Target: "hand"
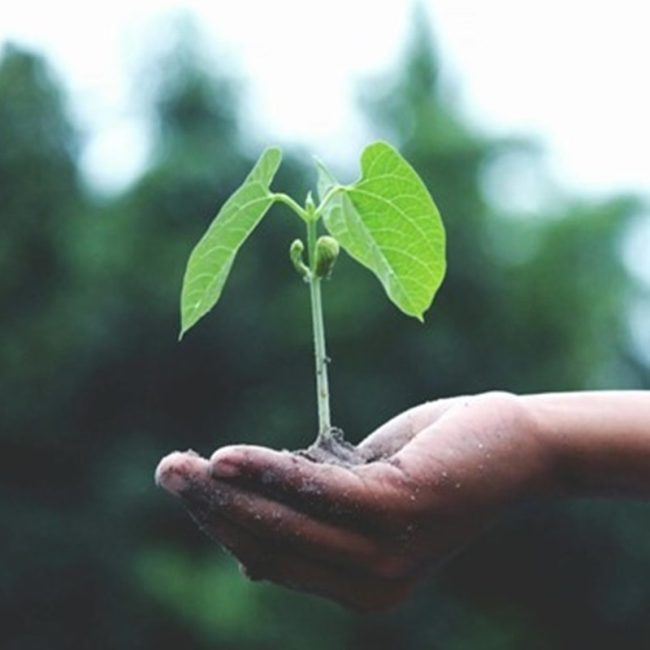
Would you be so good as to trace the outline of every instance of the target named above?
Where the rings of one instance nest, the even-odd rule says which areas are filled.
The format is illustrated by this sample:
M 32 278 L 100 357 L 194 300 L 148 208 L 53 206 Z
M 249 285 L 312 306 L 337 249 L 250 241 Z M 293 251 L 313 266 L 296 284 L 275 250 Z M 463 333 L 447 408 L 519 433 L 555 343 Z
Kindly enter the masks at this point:
M 549 459 L 537 433 L 537 424 L 522 398 L 506 393 L 488 393 L 476 396 L 444 399 L 418 406 L 392 419 L 358 445 L 367 462 L 353 466 L 317 463 L 294 453 L 244 445 L 219 448 L 208 461 L 191 452 L 170 454 L 161 461 L 156 472 L 156 482 L 180 497 L 199 526 L 238 558 L 246 575 L 327 597 L 358 610 L 379 610 L 405 600 L 426 567 L 438 564 L 477 533 L 511 502 L 546 488 Z

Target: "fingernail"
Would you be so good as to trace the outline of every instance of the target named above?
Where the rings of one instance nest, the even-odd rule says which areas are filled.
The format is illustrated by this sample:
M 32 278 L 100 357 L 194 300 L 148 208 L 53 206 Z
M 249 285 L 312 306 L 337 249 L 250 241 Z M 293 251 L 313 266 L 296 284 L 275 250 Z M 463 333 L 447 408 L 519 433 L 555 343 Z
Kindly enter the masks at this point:
M 180 472 L 173 461 L 177 460 L 173 457 L 165 457 L 159 464 L 155 473 L 155 481 L 157 485 L 178 496 L 182 491 L 186 489 L 188 483 L 185 475 Z
M 194 452 L 173 452 L 162 459 L 158 465 L 155 472 L 155 481 L 157 485 L 178 496 L 187 489 L 193 478 L 201 475 L 207 466 L 207 461 Z
M 180 495 L 187 487 L 188 483 L 185 477 L 177 472 L 174 471 L 170 471 L 159 478 L 158 484 L 168 491 L 176 495 Z
M 240 475 L 240 467 L 236 464 L 226 459 L 218 459 L 212 462 L 210 471 L 212 475 L 217 478 L 232 478 Z

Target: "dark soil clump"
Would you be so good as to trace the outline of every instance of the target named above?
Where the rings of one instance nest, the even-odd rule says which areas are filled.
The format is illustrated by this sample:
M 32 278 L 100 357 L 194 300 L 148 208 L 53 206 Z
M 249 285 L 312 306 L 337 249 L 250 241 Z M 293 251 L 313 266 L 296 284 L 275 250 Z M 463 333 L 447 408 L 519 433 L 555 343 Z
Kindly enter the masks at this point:
M 328 430 L 318 435 L 317 439 L 311 446 L 306 449 L 297 451 L 296 453 L 315 462 L 334 464 L 346 466 L 351 466 L 365 464 L 368 460 L 364 454 L 355 446 L 345 440 L 343 430 L 333 427 Z

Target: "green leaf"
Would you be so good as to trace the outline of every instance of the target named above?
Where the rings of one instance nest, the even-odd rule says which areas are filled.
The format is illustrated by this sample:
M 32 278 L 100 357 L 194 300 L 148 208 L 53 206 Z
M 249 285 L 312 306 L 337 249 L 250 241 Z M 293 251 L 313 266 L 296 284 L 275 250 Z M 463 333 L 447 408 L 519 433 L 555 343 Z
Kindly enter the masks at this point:
M 393 303 L 406 314 L 422 320 L 424 312 L 429 308 L 445 274 L 445 233 L 438 210 L 424 183 L 406 160 L 391 146 L 384 142 L 376 142 L 365 148 L 361 160 L 362 177 L 354 184 L 344 188 L 330 199 L 323 212 L 324 222 L 329 232 L 351 256 L 369 269 L 377 276 Z M 319 164 L 318 192 L 321 198 L 337 183 L 323 165 Z
M 322 202 L 325 198 L 328 192 L 334 187 L 338 186 L 339 184 L 333 176 L 325 166 L 324 163 L 317 158 L 315 158 L 318 173 L 317 182 L 317 190 L 319 202 Z
M 194 248 L 189 258 L 184 278 L 181 296 L 181 327 L 180 338 L 201 318 L 212 309 L 219 299 L 238 250 L 261 220 L 275 200 L 269 187 L 280 164 L 282 156 L 280 148 L 272 147 L 265 150 L 244 182 L 230 197 L 222 207 L 204 235 Z

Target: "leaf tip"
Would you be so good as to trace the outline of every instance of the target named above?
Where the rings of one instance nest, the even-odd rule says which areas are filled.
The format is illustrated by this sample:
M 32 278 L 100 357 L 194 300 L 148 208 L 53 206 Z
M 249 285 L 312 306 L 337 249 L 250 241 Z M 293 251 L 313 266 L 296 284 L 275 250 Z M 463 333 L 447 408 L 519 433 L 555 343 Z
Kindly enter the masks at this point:
M 329 179 L 333 179 L 332 175 L 327 168 L 324 162 L 320 158 L 313 154 L 312 159 L 314 164 L 319 175 L 323 175 Z
M 269 147 L 262 153 L 261 158 L 271 161 L 271 165 L 273 166 L 273 170 L 269 178 L 269 184 L 273 177 L 277 171 L 282 161 L 283 157 L 282 147 L 275 145 Z
M 186 314 L 181 314 L 181 320 L 180 327 L 177 339 L 177 342 L 182 342 L 189 330 L 193 327 L 197 320 L 192 320 L 192 318 Z

